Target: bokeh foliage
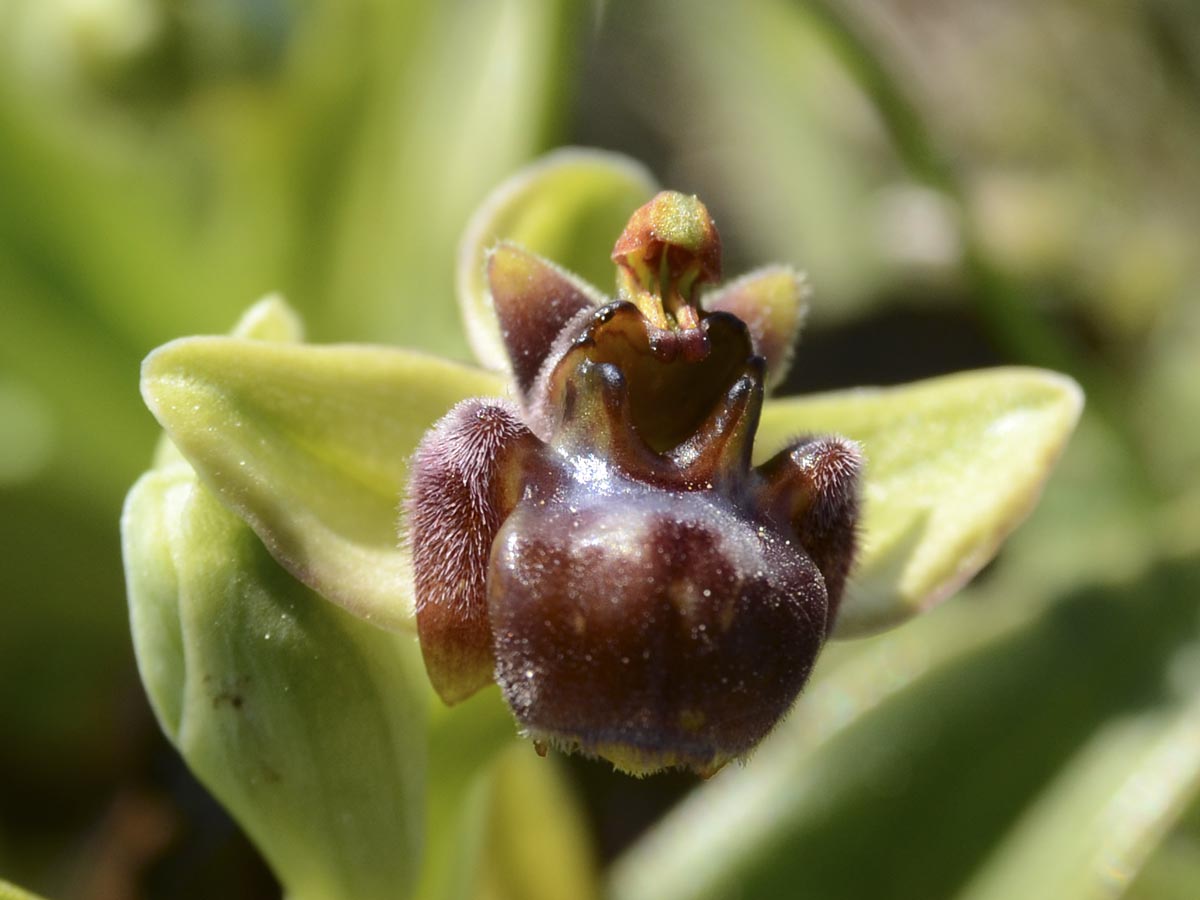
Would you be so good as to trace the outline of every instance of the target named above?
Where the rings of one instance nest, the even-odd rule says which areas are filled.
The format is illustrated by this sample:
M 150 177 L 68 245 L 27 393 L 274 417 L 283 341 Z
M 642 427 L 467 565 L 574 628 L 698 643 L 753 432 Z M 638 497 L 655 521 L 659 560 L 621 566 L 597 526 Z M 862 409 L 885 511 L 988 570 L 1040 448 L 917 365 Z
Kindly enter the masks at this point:
M 224 333 L 252 299 L 278 289 L 303 313 L 314 341 L 351 339 L 419 346 L 463 360 L 468 355 L 453 299 L 456 242 L 470 211 L 490 187 L 541 150 L 572 141 L 623 150 L 645 160 L 663 183 L 700 193 L 718 215 L 733 272 L 778 259 L 806 267 L 818 293 L 789 387 L 792 391 L 935 374 L 975 362 L 1056 366 L 1084 384 L 1089 411 L 1039 510 L 979 583 L 949 605 L 884 637 L 835 646 L 794 715 L 750 764 L 700 787 L 612 865 L 605 884 L 617 897 L 788 896 L 801 884 L 820 897 L 1184 897 L 1200 879 L 1196 628 L 1200 623 L 1200 291 L 1200 15 L 1189 2 L 763 0 L 751 4 L 552 0 L 167 2 L 163 0 L 6 0 L 0 7 L 0 569 L 0 874 L 57 897 L 92 897 L 113 857 L 114 810 L 144 790 L 153 731 L 133 673 L 116 526 L 122 495 L 147 464 L 157 429 L 136 395 L 138 363 L 152 347 L 184 333 Z M 487 760 L 509 725 L 492 694 L 431 726 L 432 806 L 421 897 L 555 895 L 596 878 L 568 786 L 507 755 L 489 781 Z M 541 805 L 565 844 L 555 852 L 522 845 L 530 802 Z M 150 853 L 128 869 L 139 878 L 153 867 Z

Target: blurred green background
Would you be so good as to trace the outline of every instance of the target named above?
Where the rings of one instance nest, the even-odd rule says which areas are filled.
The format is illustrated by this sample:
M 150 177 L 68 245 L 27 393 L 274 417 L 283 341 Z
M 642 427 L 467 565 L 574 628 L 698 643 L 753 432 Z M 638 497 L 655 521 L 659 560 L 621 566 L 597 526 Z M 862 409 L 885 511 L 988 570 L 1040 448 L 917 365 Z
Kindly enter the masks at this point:
M 138 363 L 151 348 L 180 334 L 224 332 L 259 295 L 279 290 L 304 314 L 312 340 L 386 341 L 468 359 L 453 293 L 455 244 L 471 210 L 492 186 L 539 153 L 567 143 L 605 147 L 643 159 L 667 186 L 700 194 L 720 223 L 729 274 L 777 260 L 805 267 L 817 291 L 788 392 L 903 380 L 1005 361 L 1059 368 L 1084 384 L 1089 410 L 1037 513 L 963 597 L 888 636 L 835 647 L 786 730 L 747 767 L 700 789 L 681 775 L 636 782 L 581 762 L 566 768 L 609 892 L 622 897 L 740 896 L 886 897 L 1021 896 L 1035 882 L 1049 896 L 1196 897 L 1200 886 L 1200 360 L 1200 7 L 1190 0 L 856 0 L 660 3 L 566 0 L 0 0 L 0 875 L 61 898 L 272 896 L 271 876 L 158 735 L 138 683 L 130 646 L 117 531 L 121 498 L 148 461 L 158 429 L 137 395 Z M 744 838 L 731 849 L 711 836 L 719 812 L 744 822 Z

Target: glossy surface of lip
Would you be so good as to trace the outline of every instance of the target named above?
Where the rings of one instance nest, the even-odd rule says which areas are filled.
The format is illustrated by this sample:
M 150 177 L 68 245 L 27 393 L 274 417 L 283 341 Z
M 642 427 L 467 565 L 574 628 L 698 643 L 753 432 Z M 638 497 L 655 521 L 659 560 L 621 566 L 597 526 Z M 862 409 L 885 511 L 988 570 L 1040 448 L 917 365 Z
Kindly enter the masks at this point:
M 489 573 L 489 607 L 499 683 L 521 727 L 557 746 L 603 756 L 635 774 L 677 765 L 710 772 L 756 745 L 790 706 L 806 680 L 824 639 L 827 599 L 822 577 L 806 554 L 776 524 L 739 507 L 733 497 L 718 491 L 669 490 L 635 480 L 615 469 L 575 469 L 549 499 L 531 491 L 504 524 L 493 545 Z
M 634 429 L 651 449 L 661 453 L 676 447 L 693 434 L 724 396 L 754 355 L 748 331 L 740 320 L 727 313 L 706 314 L 697 328 L 684 331 L 658 329 L 646 321 L 633 303 L 618 301 L 597 310 L 550 371 L 542 391 L 553 396 L 561 393 L 581 359 L 616 365 L 628 386 L 630 411 Z

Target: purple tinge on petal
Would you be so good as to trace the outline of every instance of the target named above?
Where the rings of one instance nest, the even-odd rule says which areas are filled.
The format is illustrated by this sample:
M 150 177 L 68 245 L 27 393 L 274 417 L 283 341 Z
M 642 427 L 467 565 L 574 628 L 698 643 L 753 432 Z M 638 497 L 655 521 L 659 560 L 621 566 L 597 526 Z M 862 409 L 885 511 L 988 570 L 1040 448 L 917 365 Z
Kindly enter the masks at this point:
M 486 602 L 487 563 L 494 535 L 515 503 L 521 487 L 522 459 L 537 441 L 521 421 L 515 407 L 499 401 L 472 399 L 456 405 L 423 439 L 414 456 L 406 506 L 408 537 L 412 547 L 418 633 L 431 684 L 448 704 L 462 700 L 490 682 L 493 674 L 492 641 Z
M 667 331 L 650 324 L 632 302 L 615 302 L 598 310 L 553 364 L 544 370 L 531 396 L 531 408 L 540 434 L 552 430 L 561 411 L 566 384 L 571 380 L 581 359 L 616 365 L 629 387 L 631 420 L 645 442 L 657 452 L 667 452 L 695 434 L 743 372 L 752 353 L 749 335 L 741 322 L 726 314 L 715 314 L 704 319 L 696 330 Z
M 553 345 L 556 337 L 579 311 L 595 306 L 590 289 L 549 261 L 511 243 L 501 243 L 487 257 L 487 276 L 493 303 L 503 341 L 512 365 L 514 378 L 523 398 L 527 396 Z
M 759 504 L 790 520 L 794 532 L 804 550 L 822 572 L 829 597 L 831 628 L 857 551 L 857 525 L 859 517 L 859 477 L 864 462 L 858 443 L 840 437 L 825 436 L 802 439 L 758 468 L 765 481 Z
M 729 313 L 741 319 L 749 330 L 756 353 L 766 360 L 768 389 L 780 383 L 787 373 L 803 318 L 808 290 L 804 277 L 793 269 L 782 266 L 773 266 L 747 274 L 703 298 L 703 305 L 707 311 Z

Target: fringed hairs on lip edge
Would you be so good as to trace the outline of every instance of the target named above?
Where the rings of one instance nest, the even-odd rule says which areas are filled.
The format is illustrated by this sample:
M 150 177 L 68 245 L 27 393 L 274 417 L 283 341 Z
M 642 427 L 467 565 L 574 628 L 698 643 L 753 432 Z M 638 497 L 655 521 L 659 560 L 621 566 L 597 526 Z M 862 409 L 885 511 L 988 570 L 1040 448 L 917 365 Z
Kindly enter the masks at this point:
M 752 750 L 793 705 L 829 632 L 855 555 L 860 451 L 853 442 L 837 437 L 803 438 L 758 468 L 750 460 L 767 378 L 786 366 L 798 316 L 773 316 L 769 305 L 780 290 L 793 292 L 796 307 L 802 289 L 796 275 L 780 268 L 731 285 L 700 303 L 699 287 L 720 279 L 720 239 L 709 213 L 696 198 L 665 191 L 635 212 L 612 253 L 618 269 L 618 299 L 603 306 L 568 273 L 517 246 L 502 243 L 488 258 L 488 279 L 521 404 L 481 399 L 463 401 L 429 431 L 415 454 L 406 506 L 415 577 L 418 633 L 432 684 L 446 702 L 453 704 L 495 679 L 523 731 L 537 743 L 601 757 L 633 775 L 679 766 L 707 775 Z

